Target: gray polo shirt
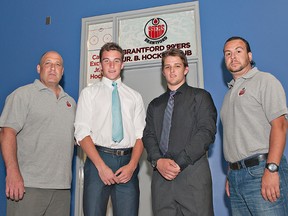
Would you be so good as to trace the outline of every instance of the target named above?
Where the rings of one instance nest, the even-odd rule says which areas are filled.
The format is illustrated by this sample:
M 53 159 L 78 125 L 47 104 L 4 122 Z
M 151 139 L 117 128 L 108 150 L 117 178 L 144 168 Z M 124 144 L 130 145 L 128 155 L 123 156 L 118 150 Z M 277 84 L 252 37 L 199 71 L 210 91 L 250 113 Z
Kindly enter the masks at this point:
M 286 97 L 284 90 L 280 82 L 272 75 L 268 73 L 261 72 L 255 67 L 242 77 L 238 78 L 236 81 L 232 80 L 229 84 L 229 90 L 225 96 L 220 113 L 223 129 L 223 147 L 225 159 L 229 162 L 235 162 L 260 153 L 267 153 L 269 149 L 269 139 L 271 127 L 270 122 L 281 115 L 287 114 Z
M 43 188 L 50 189 L 66 189 L 70 188 L 72 175 L 71 168 L 74 144 L 74 139 L 73 137 L 74 129 L 73 125 L 75 116 L 76 104 L 73 98 L 64 92 L 62 88 L 58 99 L 55 94 L 38 80 L 33 83 L 17 89 L 7 97 L 5 105 L 0 120 L 0 127 L 9 127 L 15 129 L 17 133 L 17 155 L 21 173 L 24 179 L 24 183 L 25 187 Z

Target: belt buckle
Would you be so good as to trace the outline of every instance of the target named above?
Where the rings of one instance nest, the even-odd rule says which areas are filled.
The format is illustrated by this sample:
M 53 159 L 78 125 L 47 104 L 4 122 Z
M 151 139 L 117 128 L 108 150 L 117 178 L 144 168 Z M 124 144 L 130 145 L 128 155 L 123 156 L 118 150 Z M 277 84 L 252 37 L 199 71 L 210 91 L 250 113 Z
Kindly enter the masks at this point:
M 237 164 L 237 170 L 241 169 L 242 167 L 240 162 L 235 163 Z
M 123 156 L 124 155 L 124 151 L 122 150 L 116 150 L 116 155 L 119 156 Z
M 238 170 L 242 168 L 241 163 L 239 162 L 235 162 L 233 163 L 232 163 L 230 167 L 231 167 L 232 170 Z

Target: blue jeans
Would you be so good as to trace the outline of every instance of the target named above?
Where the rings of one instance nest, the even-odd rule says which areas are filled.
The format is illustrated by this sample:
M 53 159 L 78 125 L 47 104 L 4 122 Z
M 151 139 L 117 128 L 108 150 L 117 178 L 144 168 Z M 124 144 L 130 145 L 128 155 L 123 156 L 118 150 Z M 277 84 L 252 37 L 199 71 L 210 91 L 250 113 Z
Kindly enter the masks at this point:
M 130 181 L 124 184 L 105 185 L 100 178 L 98 174 L 98 171 L 94 165 L 88 157 L 85 162 L 84 169 L 84 185 L 83 202 L 84 216 L 106 216 L 107 205 L 110 195 L 112 201 L 113 211 L 113 215 L 120 216 L 137 216 L 139 207 L 139 183 L 138 179 L 139 165 L 134 172 L 132 177 Z M 103 160 L 114 172 L 121 167 L 129 163 L 131 155 L 118 156 L 106 153 L 99 151 L 100 156 Z
M 264 200 L 261 194 L 261 184 L 262 178 L 265 168 L 266 161 L 262 161 L 259 165 L 238 170 L 229 170 L 228 175 L 229 184 L 230 192 L 230 199 L 232 211 L 232 216 L 247 216 L 251 215 L 256 216 L 288 216 L 288 165 L 285 157 L 283 156 L 279 167 L 280 185 L 280 198 L 275 202 L 270 202 Z

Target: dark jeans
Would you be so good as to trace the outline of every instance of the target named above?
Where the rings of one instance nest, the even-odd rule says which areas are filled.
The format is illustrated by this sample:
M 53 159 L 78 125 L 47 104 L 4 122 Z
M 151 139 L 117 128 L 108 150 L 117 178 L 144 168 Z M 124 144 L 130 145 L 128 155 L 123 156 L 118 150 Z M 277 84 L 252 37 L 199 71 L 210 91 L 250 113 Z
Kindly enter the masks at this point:
M 84 216 L 106 216 L 107 205 L 110 195 L 112 200 L 113 210 L 113 215 L 120 216 L 137 216 L 139 207 L 139 183 L 138 179 L 139 165 L 133 175 L 130 181 L 124 184 L 105 185 L 100 178 L 98 174 L 98 171 L 94 165 L 89 158 L 87 158 L 84 167 L 84 187 L 83 202 Z M 129 163 L 131 156 L 132 155 L 118 156 L 106 153 L 99 151 L 100 156 L 104 161 L 114 172 L 121 167 Z

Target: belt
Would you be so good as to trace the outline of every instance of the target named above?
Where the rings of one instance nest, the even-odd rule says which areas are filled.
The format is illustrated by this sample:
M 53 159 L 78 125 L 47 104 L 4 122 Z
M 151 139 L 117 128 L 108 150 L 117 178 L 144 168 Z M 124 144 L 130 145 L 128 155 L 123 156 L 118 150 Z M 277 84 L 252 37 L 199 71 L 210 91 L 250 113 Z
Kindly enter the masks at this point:
M 233 163 L 229 163 L 229 165 L 230 169 L 234 170 L 238 170 L 246 167 L 250 167 L 254 166 L 259 165 L 260 162 L 266 160 L 268 156 L 268 154 L 262 154 L 258 155 L 254 157 L 246 159 Z
M 96 144 L 96 149 L 99 151 L 104 152 L 110 154 L 112 154 L 118 156 L 122 156 L 127 155 L 132 153 L 132 149 L 134 148 L 118 149 L 113 149 L 101 146 L 97 146 Z

